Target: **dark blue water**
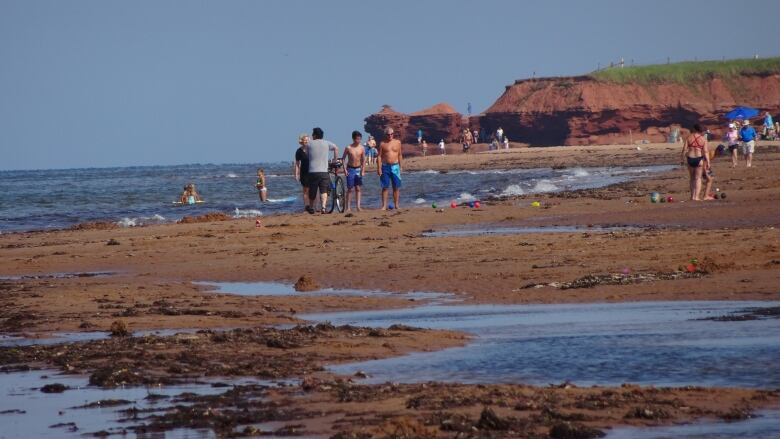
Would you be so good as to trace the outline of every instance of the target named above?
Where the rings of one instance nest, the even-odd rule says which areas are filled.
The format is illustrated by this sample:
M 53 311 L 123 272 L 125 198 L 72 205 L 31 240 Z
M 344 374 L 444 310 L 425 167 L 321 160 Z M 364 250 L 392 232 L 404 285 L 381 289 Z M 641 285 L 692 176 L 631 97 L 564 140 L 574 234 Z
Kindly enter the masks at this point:
M 0 232 L 6 231 L 60 228 L 87 221 L 110 221 L 129 226 L 178 220 L 183 216 L 218 211 L 237 216 L 250 216 L 302 210 L 300 185 L 292 178 L 292 165 L 288 163 L 269 164 L 186 165 L 180 166 L 18 171 L 0 171 Z M 429 205 L 433 202 L 444 205 L 455 199 L 466 201 L 471 199 L 598 187 L 621 182 L 670 169 L 665 166 L 635 168 L 582 168 L 555 170 L 549 168 L 484 171 L 455 171 L 444 174 L 434 171 L 409 172 L 404 174 L 403 206 Z M 183 185 L 194 182 L 206 203 L 194 206 L 175 206 L 171 203 L 179 198 Z M 369 170 L 365 179 L 364 207 L 379 207 L 379 193 L 378 176 Z M 261 203 L 254 188 L 257 167 L 263 167 L 267 175 L 269 202 Z
M 410 309 L 321 314 L 300 316 L 305 319 L 343 324 L 384 327 L 397 323 L 430 328 L 459 330 L 474 334 L 474 340 L 465 347 L 333 367 L 334 372 L 352 374 L 358 370 L 367 372 L 373 381 L 425 382 L 429 380 L 474 383 L 526 383 L 542 385 L 570 380 L 579 385 L 619 385 L 626 382 L 663 386 L 681 386 L 688 385 L 778 388 L 780 384 L 780 319 L 723 322 L 698 319 L 723 315 L 749 307 L 778 305 L 765 302 L 642 302 L 615 304 L 439 306 L 426 306 Z

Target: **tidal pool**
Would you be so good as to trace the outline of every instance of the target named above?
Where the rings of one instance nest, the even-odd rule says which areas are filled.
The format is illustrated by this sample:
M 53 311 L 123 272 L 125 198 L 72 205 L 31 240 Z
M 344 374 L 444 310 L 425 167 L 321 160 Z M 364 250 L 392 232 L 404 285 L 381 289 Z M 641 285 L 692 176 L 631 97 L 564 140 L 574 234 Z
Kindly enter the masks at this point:
M 646 385 L 667 386 L 701 385 L 764 388 L 780 387 L 780 346 L 780 319 L 763 319 L 744 321 L 723 321 L 701 320 L 706 317 L 725 315 L 749 307 L 777 306 L 777 302 L 695 302 L 645 302 L 612 304 L 429 306 L 407 309 L 303 315 L 304 319 L 362 326 L 384 327 L 397 323 L 429 328 L 460 330 L 474 335 L 474 339 L 468 346 L 433 352 L 416 353 L 395 358 L 332 366 L 331 371 L 350 375 L 360 370 L 369 374 L 368 382 L 419 382 L 433 381 L 478 383 L 525 383 L 543 385 L 569 380 L 578 385 L 603 385 L 614 386 L 629 382 Z
M 297 292 L 292 284 L 280 282 L 271 282 L 259 281 L 257 282 L 198 282 L 199 285 L 203 285 L 213 288 L 219 293 L 249 296 L 324 296 L 382 297 L 395 297 L 412 300 L 445 302 L 453 300 L 454 295 L 449 293 L 419 292 L 396 293 L 392 292 L 372 290 L 326 288 L 309 292 Z

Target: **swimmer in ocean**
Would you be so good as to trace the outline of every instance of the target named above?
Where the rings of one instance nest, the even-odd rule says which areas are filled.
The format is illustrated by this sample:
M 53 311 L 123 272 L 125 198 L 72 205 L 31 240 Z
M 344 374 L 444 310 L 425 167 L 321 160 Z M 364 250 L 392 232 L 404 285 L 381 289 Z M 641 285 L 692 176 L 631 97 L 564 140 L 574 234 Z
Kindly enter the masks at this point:
M 183 204 L 195 204 L 198 202 L 202 202 L 202 199 L 198 193 L 193 183 L 190 183 L 185 186 L 182 194 L 179 201 Z

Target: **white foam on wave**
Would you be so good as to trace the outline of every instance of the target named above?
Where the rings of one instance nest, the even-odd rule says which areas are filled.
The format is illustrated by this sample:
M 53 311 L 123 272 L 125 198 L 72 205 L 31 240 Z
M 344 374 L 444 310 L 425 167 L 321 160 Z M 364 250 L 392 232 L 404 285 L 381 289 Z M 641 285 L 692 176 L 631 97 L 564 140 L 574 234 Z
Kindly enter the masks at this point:
M 518 185 L 516 184 L 515 184 L 507 186 L 501 193 L 500 196 L 515 196 L 524 195 L 525 191 Z
M 121 227 L 133 227 L 151 224 L 157 224 L 161 223 L 166 222 L 166 218 L 159 214 L 155 214 L 150 217 L 138 217 L 134 218 L 126 217 L 119 220 L 116 224 Z
M 258 217 L 263 215 L 261 211 L 256 209 L 243 209 L 235 208 L 233 218 L 251 218 Z
M 121 227 L 135 227 L 137 224 L 137 219 L 132 219 L 128 217 L 125 217 L 118 221 L 116 224 Z
M 575 168 L 574 170 L 573 168 L 573 173 L 574 177 L 584 177 L 592 175 L 586 170 L 582 168 Z
M 468 202 L 476 200 L 476 198 L 471 194 L 467 192 L 462 192 L 456 199 L 456 201 L 460 203 L 464 202 Z
M 427 201 L 423 198 L 417 198 L 412 202 L 415 204 L 422 204 L 426 202 Z
M 237 174 L 233 173 L 229 173 L 225 175 L 225 177 L 230 178 L 237 178 L 238 176 Z
M 282 198 L 276 199 L 269 198 L 266 202 L 273 203 L 283 203 L 292 202 L 296 200 L 298 198 L 295 196 L 290 196 Z
M 536 184 L 532 190 L 532 192 L 539 193 L 551 192 L 559 190 L 558 186 L 557 186 L 548 180 L 539 180 Z

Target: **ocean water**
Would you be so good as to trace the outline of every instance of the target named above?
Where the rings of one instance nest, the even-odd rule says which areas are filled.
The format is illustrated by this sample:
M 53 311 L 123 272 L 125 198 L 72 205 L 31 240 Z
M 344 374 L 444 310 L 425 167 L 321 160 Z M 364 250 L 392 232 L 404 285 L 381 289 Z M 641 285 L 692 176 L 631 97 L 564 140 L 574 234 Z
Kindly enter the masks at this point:
M 62 228 L 87 221 L 111 221 L 127 227 L 176 221 L 185 215 L 196 215 L 217 211 L 238 217 L 250 217 L 277 213 L 302 211 L 301 187 L 293 178 L 291 163 L 265 164 L 186 165 L 174 166 L 74 169 L 58 170 L 0 171 L 0 232 Z M 667 166 L 625 168 L 615 167 L 554 169 L 548 168 L 527 169 L 441 172 L 430 170 L 403 173 L 402 205 L 407 207 L 429 205 L 433 202 L 446 205 L 452 200 L 460 201 L 598 187 L 614 184 L 671 169 Z M 364 182 L 363 206 L 370 208 L 379 207 L 379 183 L 375 171 L 368 170 Z M 193 206 L 174 205 L 182 191 L 183 185 L 194 182 L 206 203 Z M 258 166 L 266 170 L 269 201 L 261 204 L 254 186 Z

